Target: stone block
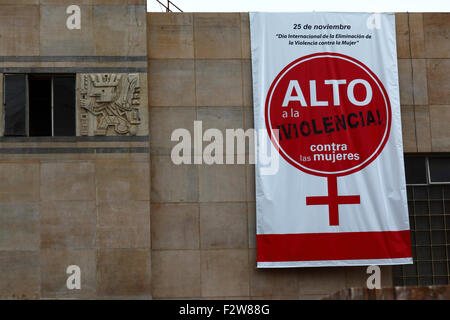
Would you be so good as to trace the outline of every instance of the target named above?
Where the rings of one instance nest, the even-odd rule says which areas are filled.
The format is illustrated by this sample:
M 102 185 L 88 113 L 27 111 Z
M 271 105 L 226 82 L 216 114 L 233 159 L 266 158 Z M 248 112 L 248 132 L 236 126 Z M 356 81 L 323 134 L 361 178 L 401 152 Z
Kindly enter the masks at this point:
M 149 184 L 149 179 L 150 175 L 148 162 L 109 160 L 96 160 L 95 165 L 95 174 L 97 185 L 97 196 L 100 201 L 140 200 L 149 200 L 150 195 Z
M 218 164 L 208 165 L 204 164 L 204 165 L 199 166 L 199 198 L 201 202 L 212 202 L 235 201 L 245 201 L 246 197 L 245 192 L 246 187 L 245 178 L 245 166 L 235 164 L 231 165 L 216 165 Z
M 151 206 L 152 234 L 152 249 L 199 249 L 199 210 L 197 204 L 154 204 Z
M 339 267 L 321 267 L 319 268 L 301 268 L 296 270 L 296 275 L 298 279 L 299 283 L 299 295 L 300 297 L 306 294 L 329 294 L 340 290 L 346 288 L 346 279 L 345 268 Z
M 41 237 L 41 248 L 91 248 L 95 246 L 96 220 L 96 206 L 94 201 L 45 201 L 40 203 Z
M 252 64 L 251 60 L 242 60 L 242 65 L 243 87 L 243 100 L 244 106 L 253 107 L 253 92 L 252 71 Z
M 241 58 L 241 22 L 239 13 L 195 13 L 194 18 L 195 57 L 199 59 L 207 58 L 208 59 L 230 59 Z
M 40 20 L 39 5 L 21 5 L 15 2 L 14 4 L 1 6 L 0 15 L 0 34 L 2 35 L 0 38 L 0 56 L 34 56 L 39 55 L 39 26 Z
M 299 289 L 298 285 L 298 281 L 295 269 L 291 268 L 256 268 L 256 250 L 250 250 L 250 295 L 253 296 L 273 298 L 280 297 L 288 297 L 297 298 Z
M 40 243 L 39 218 L 39 205 L 36 203 L 22 203 L 0 203 L 0 250 L 35 250 L 39 249 Z
M 200 230 L 201 248 L 203 249 L 248 248 L 248 229 L 247 208 L 245 203 L 202 203 L 200 206 Z
M 96 287 L 96 253 L 95 249 L 65 250 L 43 249 L 40 254 L 41 298 L 68 298 L 66 299 L 79 298 L 85 299 L 95 297 Z M 73 265 L 80 267 L 80 289 L 67 289 L 67 280 L 72 273 L 67 274 L 67 268 Z
M 179 165 L 175 165 L 169 156 L 153 156 L 151 160 L 151 196 L 152 202 L 194 202 L 198 201 L 198 190 L 197 186 L 198 175 L 196 166 L 183 164 Z
M 423 22 L 423 13 L 409 13 L 409 20 L 410 36 L 411 58 L 425 58 L 425 48 Z
M 430 115 L 429 106 L 419 106 L 417 105 L 414 107 L 415 111 L 415 122 L 416 130 L 417 146 L 418 152 L 431 152 L 432 148 L 431 137 L 431 132 Z
M 399 84 L 400 98 L 400 103 L 403 105 L 413 105 L 413 87 L 412 68 L 411 59 L 398 59 Z
M 119 202 L 110 202 L 102 203 L 98 206 L 97 229 L 97 247 L 104 248 L 150 248 L 150 205 L 148 201 L 123 201 Z
M 431 132 L 432 148 L 431 152 L 450 152 L 450 127 L 448 124 L 448 119 L 450 119 L 450 105 L 429 105 L 430 114 Z
M 97 297 L 142 298 L 151 298 L 151 262 L 150 251 L 147 249 L 99 249 L 97 252 Z
M 450 104 L 450 59 L 427 59 L 428 85 L 428 98 L 429 104 Z
M 193 20 L 193 13 L 153 13 L 155 12 L 147 14 L 148 53 L 148 57 L 151 59 L 194 59 L 194 54 Z
M 177 129 L 186 129 L 190 132 L 191 138 L 191 148 L 193 148 L 193 141 L 192 141 L 194 133 L 193 129 L 194 127 L 194 122 L 197 118 L 196 109 L 195 107 L 168 107 L 160 108 L 155 107 L 150 109 L 150 133 L 149 137 L 153 155 L 154 154 L 163 155 L 170 155 L 172 150 L 175 145 L 179 144 L 182 140 L 171 141 L 172 133 Z
M 249 243 L 248 245 L 250 249 L 255 249 L 256 247 L 256 231 L 257 233 L 256 224 L 256 203 L 254 202 L 248 202 L 247 205 L 248 225 L 248 233 Z
M 242 68 L 240 60 L 196 60 L 196 79 L 197 101 L 197 106 L 243 106 L 242 91 Z
M 397 58 L 410 58 L 410 45 L 409 40 L 410 38 L 408 20 L 408 13 L 395 13 L 396 31 L 397 54 Z
M 49 162 L 41 163 L 40 177 L 41 183 L 41 200 L 96 200 L 95 184 L 94 163 L 85 161 L 73 162 L 67 162 Z
M 248 249 L 224 249 L 222 250 L 203 250 L 201 253 L 201 275 L 202 297 L 232 297 L 249 296 L 249 274 Z
M 66 13 L 67 5 L 41 5 L 40 8 L 40 54 L 44 56 L 49 56 L 64 55 L 71 56 L 94 55 L 95 51 L 92 6 L 88 5 L 81 5 L 77 3 L 80 8 L 80 18 L 81 24 L 80 29 L 68 29 L 66 25 L 67 20 L 70 15 Z
M 416 132 L 414 114 L 414 106 L 402 106 L 401 109 L 402 131 L 404 152 L 417 152 L 417 147 Z
M 24 162 L 0 162 L 0 202 L 28 202 L 39 201 L 39 163 L 34 161 L 28 161 Z
M 200 251 L 194 250 L 158 250 L 152 252 L 152 290 L 154 298 L 193 298 L 201 296 L 200 256 Z
M 427 72 L 426 59 L 412 59 L 413 86 L 414 102 L 415 105 L 424 105 L 428 104 L 428 95 Z
M 195 81 L 194 60 L 149 60 L 148 66 L 149 92 L 149 101 L 150 107 L 157 106 L 195 106 Z
M 450 58 L 450 43 L 448 40 L 450 37 L 450 13 L 423 13 L 423 22 L 425 45 L 426 58 Z
M 41 296 L 39 292 L 40 280 L 39 251 L 0 251 L 0 270 L 3 270 L 0 274 L 0 299 L 37 299 Z
M 93 7 L 93 20 L 94 30 L 93 30 L 95 45 L 95 54 L 101 56 L 146 56 L 146 51 L 147 47 L 146 40 L 146 7 L 142 5 L 97 5 Z

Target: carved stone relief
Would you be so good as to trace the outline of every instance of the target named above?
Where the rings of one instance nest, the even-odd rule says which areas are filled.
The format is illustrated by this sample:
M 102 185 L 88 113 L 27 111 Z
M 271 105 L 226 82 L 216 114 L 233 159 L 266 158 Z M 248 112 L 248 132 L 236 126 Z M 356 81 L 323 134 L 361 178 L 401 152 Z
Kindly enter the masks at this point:
M 140 102 L 140 87 L 139 74 L 121 74 L 105 73 L 97 74 L 84 74 L 80 75 L 79 91 L 79 130 L 81 136 L 92 135 L 136 135 L 141 121 L 139 112 Z

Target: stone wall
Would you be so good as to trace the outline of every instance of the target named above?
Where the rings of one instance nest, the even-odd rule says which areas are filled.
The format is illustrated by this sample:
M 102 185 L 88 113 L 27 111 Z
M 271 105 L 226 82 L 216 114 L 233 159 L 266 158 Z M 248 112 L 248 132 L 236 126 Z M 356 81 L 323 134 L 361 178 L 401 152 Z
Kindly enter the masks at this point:
M 150 207 L 150 172 L 148 138 L 146 43 L 146 16 L 145 1 L 85 0 L 74 1 L 50 0 L 1 0 L 0 5 L 0 83 L 7 73 L 69 73 L 77 75 L 77 116 L 80 116 L 81 103 L 96 105 L 96 86 L 90 81 L 85 89 L 80 83 L 83 78 L 93 76 L 98 83 L 104 80 L 111 85 L 108 90 L 120 90 L 118 78 L 137 84 L 130 95 L 129 104 L 139 109 L 141 120 L 137 132 L 120 134 L 111 128 L 104 133 L 95 131 L 96 118 L 91 114 L 87 115 L 89 129 L 86 136 L 82 132 L 78 118 L 77 137 L 0 137 L 0 298 L 151 298 Z M 78 4 L 81 10 L 81 30 L 66 29 L 66 8 L 71 4 Z M 66 270 L 69 265 L 78 265 L 81 269 L 81 290 L 68 290 L 66 286 L 67 275 Z M 110 95 L 101 99 L 113 101 L 114 97 Z

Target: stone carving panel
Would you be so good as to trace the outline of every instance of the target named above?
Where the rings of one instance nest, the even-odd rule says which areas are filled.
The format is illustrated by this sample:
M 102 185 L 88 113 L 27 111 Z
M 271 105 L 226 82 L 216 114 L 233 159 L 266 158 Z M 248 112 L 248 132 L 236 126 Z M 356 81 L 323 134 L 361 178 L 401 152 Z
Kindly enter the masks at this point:
M 140 87 L 139 74 L 107 73 L 94 73 L 90 74 L 81 74 L 79 79 L 79 132 L 81 136 L 96 135 L 102 136 L 109 135 L 136 135 L 141 124 L 140 111 Z

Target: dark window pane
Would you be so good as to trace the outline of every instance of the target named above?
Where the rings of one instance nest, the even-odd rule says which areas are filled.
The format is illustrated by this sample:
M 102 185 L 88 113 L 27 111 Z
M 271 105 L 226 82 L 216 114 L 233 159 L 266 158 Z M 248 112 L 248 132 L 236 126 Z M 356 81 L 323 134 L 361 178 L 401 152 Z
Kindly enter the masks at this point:
M 433 258 L 436 260 L 445 260 L 446 258 L 446 250 L 445 246 L 433 246 L 432 250 L 433 254 Z
M 442 214 L 444 213 L 443 202 L 441 201 L 431 201 L 430 204 L 430 214 Z
M 29 87 L 29 136 L 52 136 L 52 124 L 51 103 L 52 105 L 51 96 L 51 76 L 45 75 L 30 75 L 28 83 Z
M 440 216 L 431 216 L 431 228 L 434 230 L 442 230 L 445 228 L 444 225 L 444 216 L 442 215 Z
M 53 81 L 54 103 L 54 136 L 74 136 L 75 134 L 75 76 L 54 76 Z
M 433 263 L 434 273 L 435 275 L 442 276 L 446 276 L 447 274 L 447 262 L 445 261 L 438 261 Z
M 406 184 L 427 184 L 426 173 L 426 166 L 425 157 L 421 157 L 405 156 L 405 162 Z
M 5 123 L 4 136 L 26 136 L 26 76 L 21 74 L 16 74 L 14 75 L 5 75 L 4 78 L 5 112 Z
M 417 286 L 418 282 L 417 278 L 413 277 L 415 278 L 406 278 L 404 281 L 405 285 L 408 286 Z
M 418 245 L 429 245 L 430 243 L 430 233 L 428 232 L 419 231 L 415 232 L 417 240 L 416 238 L 416 240 Z
M 430 178 L 431 182 L 450 182 L 450 157 L 430 157 L 429 160 Z
M 430 229 L 429 218 L 428 216 L 416 216 L 415 218 L 416 226 L 416 230 L 423 230 L 427 231 Z
M 431 276 L 427 277 L 419 277 L 419 285 L 422 286 L 428 286 L 433 285 L 433 281 Z
M 431 260 L 431 252 L 430 247 L 417 247 L 417 259 L 420 260 Z
M 417 200 L 428 200 L 428 187 L 424 186 L 417 186 L 415 187 L 414 188 L 414 199 Z
M 444 244 L 446 243 L 445 238 L 445 232 L 443 231 L 432 231 L 432 243 L 435 244 Z

